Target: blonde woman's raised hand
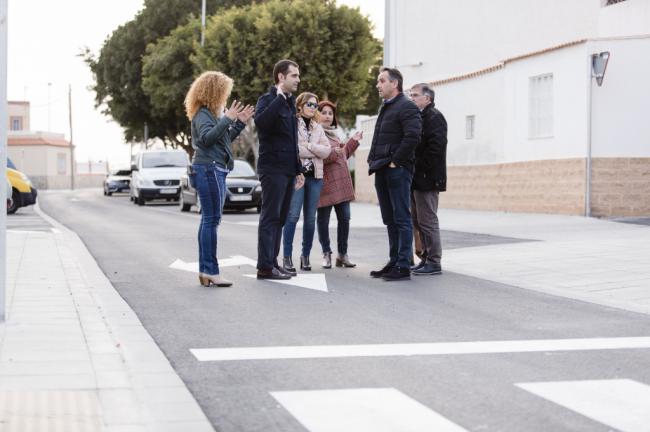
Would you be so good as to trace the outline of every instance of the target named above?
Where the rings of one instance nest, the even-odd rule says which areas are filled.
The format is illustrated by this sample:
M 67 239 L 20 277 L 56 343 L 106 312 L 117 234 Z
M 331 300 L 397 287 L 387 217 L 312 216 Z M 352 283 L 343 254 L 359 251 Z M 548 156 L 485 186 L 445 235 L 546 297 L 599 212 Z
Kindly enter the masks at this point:
M 243 104 L 236 100 L 234 100 L 231 104 L 230 108 L 226 110 L 225 115 L 227 117 L 231 119 L 232 120 L 236 120 L 239 114 L 244 108 Z
M 238 120 L 246 124 L 248 120 L 253 116 L 254 112 L 254 107 L 251 105 L 247 105 L 237 116 Z

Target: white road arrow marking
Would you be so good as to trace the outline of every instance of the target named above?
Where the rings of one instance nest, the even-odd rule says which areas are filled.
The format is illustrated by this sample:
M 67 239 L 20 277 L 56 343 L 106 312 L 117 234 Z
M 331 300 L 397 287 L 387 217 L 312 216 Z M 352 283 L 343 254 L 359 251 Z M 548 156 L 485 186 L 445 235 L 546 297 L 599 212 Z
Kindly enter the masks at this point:
M 302 273 L 287 280 L 269 280 L 267 281 L 288 285 L 296 286 L 300 287 L 324 292 L 328 292 L 328 289 L 325 275 L 321 273 L 309 274 L 302 274 Z M 243 276 L 251 278 L 256 278 L 256 274 L 247 274 Z
M 196 273 L 200 272 L 199 271 L 199 267 L 198 262 L 186 262 L 180 259 L 176 259 L 173 263 L 169 265 L 169 268 L 186 271 Z
M 461 432 L 465 430 L 419 402 L 393 388 L 371 388 L 369 389 L 350 389 L 270 392 L 272 396 L 279 402 L 310 432 L 427 432 L 431 431 L 442 432 Z
M 520 383 L 517 386 L 534 394 L 608 426 L 624 432 L 640 432 L 650 430 L 650 386 L 628 379 L 614 379 L 612 380 L 596 380 Z
M 256 266 L 256 261 L 244 256 L 236 255 L 229 258 L 219 259 L 219 268 L 228 267 L 238 266 L 245 265 Z M 173 263 L 169 265 L 169 268 L 191 272 L 198 273 L 199 269 L 198 262 L 186 262 L 180 259 L 176 259 Z

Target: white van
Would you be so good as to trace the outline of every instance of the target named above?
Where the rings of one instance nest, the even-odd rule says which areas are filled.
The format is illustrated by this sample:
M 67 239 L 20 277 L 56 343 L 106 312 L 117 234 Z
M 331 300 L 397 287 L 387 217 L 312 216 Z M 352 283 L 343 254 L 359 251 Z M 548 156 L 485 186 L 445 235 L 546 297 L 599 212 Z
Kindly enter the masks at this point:
M 182 175 L 186 173 L 190 162 L 187 153 L 182 150 L 148 150 L 137 153 L 132 164 L 132 175 L 130 191 L 131 200 L 138 205 L 144 205 L 147 200 L 162 199 L 178 201 L 180 192 L 180 180 Z

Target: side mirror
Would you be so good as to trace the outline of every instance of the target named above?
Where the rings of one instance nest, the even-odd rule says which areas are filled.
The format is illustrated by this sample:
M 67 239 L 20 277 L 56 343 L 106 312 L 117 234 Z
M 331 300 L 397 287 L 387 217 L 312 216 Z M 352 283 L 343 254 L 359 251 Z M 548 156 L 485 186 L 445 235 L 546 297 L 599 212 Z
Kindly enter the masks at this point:
M 138 171 L 138 169 L 137 165 L 133 164 L 131 166 L 131 171 Z

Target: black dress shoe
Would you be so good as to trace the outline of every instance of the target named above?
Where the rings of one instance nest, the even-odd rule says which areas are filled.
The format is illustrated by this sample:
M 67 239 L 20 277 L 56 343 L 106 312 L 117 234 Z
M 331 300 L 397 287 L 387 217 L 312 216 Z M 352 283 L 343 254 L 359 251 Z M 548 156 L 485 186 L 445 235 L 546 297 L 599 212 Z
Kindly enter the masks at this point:
M 441 265 L 438 263 L 426 262 L 423 266 L 413 271 L 413 274 L 418 276 L 423 275 L 436 275 L 442 273 L 441 269 Z
M 417 265 L 410 267 L 411 272 L 412 271 L 415 271 L 419 269 L 425 265 L 426 263 L 426 259 L 422 259 Z
M 381 278 L 387 281 L 410 280 L 410 269 L 407 267 L 396 267 L 398 266 L 392 268 L 390 272 L 384 274 Z
M 291 277 L 298 275 L 296 274 L 298 273 L 294 272 L 293 273 L 279 266 L 275 266 L 276 271 L 277 270 L 282 274 L 288 275 Z
M 391 271 L 391 269 L 395 266 L 393 265 L 389 263 L 390 264 L 386 264 L 381 270 L 370 271 L 370 276 L 374 278 L 380 278 L 385 274 Z
M 281 273 L 277 268 L 273 268 L 271 269 L 262 269 L 258 270 L 257 275 L 257 279 L 282 280 L 287 280 L 291 278 L 291 275 Z

